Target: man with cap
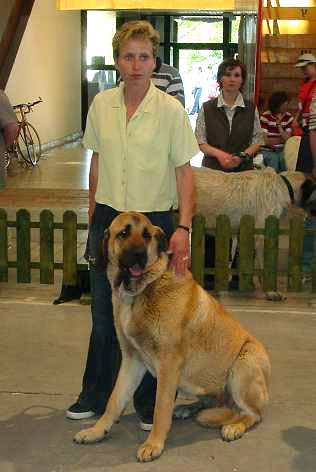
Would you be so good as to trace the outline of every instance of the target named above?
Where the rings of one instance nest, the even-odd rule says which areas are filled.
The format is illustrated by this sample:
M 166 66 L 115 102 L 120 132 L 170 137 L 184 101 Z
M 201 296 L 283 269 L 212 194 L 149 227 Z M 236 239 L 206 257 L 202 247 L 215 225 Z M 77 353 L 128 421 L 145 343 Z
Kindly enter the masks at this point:
M 310 134 L 310 128 L 309 124 L 311 117 L 311 108 L 313 96 L 316 91 L 316 58 L 313 54 L 305 53 L 300 56 L 295 66 L 302 69 L 304 76 L 304 80 L 299 90 L 298 101 L 298 110 L 295 116 L 295 122 L 299 121 L 304 133 L 302 137 L 297 160 L 296 170 L 311 174 L 311 173 L 315 174 L 315 165 L 312 150 L 314 147 L 312 141 L 315 137 L 314 132 Z

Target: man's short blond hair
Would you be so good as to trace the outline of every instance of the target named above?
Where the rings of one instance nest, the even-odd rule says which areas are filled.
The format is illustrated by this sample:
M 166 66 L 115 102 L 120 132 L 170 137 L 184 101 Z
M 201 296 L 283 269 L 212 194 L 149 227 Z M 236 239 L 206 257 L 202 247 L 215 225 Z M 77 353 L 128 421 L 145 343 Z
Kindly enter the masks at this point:
M 153 56 L 157 58 L 160 40 L 160 36 L 158 31 L 154 29 L 152 25 L 147 21 L 140 20 L 138 21 L 131 21 L 124 23 L 121 27 L 115 34 L 112 41 L 113 52 L 113 56 L 115 61 L 117 60 L 119 55 L 120 49 L 124 42 L 131 38 L 137 37 L 143 40 L 147 40 L 151 41 L 153 49 Z

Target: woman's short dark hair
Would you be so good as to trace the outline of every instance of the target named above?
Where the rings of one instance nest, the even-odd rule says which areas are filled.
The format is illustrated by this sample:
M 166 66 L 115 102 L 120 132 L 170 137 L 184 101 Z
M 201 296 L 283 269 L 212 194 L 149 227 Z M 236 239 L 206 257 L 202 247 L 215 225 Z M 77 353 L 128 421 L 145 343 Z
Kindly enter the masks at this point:
M 237 67 L 241 69 L 242 80 L 243 80 L 241 87 L 239 88 L 242 89 L 246 81 L 247 76 L 247 72 L 246 67 L 240 60 L 232 58 L 230 58 L 225 60 L 219 65 L 217 75 L 217 81 L 219 85 L 220 88 L 222 88 L 221 81 L 222 78 L 228 70 L 231 70 Z
M 289 101 L 289 98 L 287 93 L 283 91 L 277 91 L 272 94 L 268 101 L 268 105 L 269 109 L 273 114 L 278 112 L 282 104 Z

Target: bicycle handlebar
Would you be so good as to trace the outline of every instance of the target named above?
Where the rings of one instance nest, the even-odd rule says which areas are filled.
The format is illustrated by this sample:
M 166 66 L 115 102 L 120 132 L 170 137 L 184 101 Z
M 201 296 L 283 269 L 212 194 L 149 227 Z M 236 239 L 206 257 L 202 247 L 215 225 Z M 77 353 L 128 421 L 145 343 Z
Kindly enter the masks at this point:
M 30 111 L 32 107 L 43 101 L 41 97 L 39 97 L 39 100 L 37 100 L 31 103 L 31 102 L 26 103 L 22 103 L 14 106 L 13 107 L 14 110 L 18 109 L 25 108 L 29 111 Z

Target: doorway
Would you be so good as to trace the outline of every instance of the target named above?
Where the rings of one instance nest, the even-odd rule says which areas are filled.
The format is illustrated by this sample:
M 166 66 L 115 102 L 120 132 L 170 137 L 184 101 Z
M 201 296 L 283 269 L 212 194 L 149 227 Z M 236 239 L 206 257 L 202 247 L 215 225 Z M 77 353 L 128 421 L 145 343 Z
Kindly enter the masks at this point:
M 240 18 L 232 13 L 216 14 L 212 13 L 200 15 L 183 15 L 159 13 L 155 16 L 151 13 L 136 11 L 122 11 L 110 12 L 89 10 L 82 12 L 82 123 L 84 128 L 89 105 L 95 94 L 102 89 L 105 83 L 107 88 L 115 86 L 116 75 L 111 52 L 111 38 L 116 29 L 126 21 L 140 19 L 150 21 L 160 34 L 161 40 L 159 54 L 162 61 L 175 67 L 179 70 L 183 80 L 185 91 L 186 108 L 189 113 L 192 107 L 193 87 L 202 68 L 202 90 L 200 98 L 200 103 L 217 94 L 216 74 L 218 66 L 223 59 L 234 56 L 238 50 L 238 30 Z

